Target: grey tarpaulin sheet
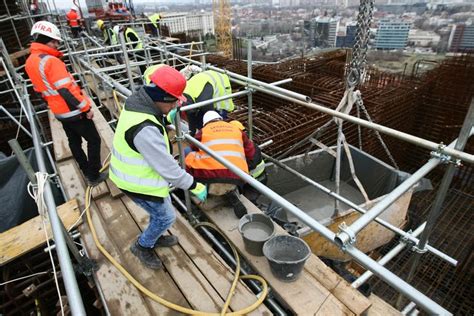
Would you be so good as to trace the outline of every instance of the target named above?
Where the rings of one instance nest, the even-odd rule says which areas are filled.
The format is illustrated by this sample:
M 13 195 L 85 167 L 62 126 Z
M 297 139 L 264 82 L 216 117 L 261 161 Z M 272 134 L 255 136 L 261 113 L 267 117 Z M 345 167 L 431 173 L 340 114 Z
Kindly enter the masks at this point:
M 0 233 L 20 224 L 38 215 L 37 208 L 34 201 L 29 195 L 27 191 L 27 186 L 29 180 L 24 170 L 19 163 L 15 156 L 6 157 L 3 153 L 0 152 Z M 34 170 L 38 170 L 33 148 L 24 151 Z M 59 189 L 54 184 L 51 185 L 57 204 L 63 203 Z M 52 173 L 52 167 L 48 172 Z

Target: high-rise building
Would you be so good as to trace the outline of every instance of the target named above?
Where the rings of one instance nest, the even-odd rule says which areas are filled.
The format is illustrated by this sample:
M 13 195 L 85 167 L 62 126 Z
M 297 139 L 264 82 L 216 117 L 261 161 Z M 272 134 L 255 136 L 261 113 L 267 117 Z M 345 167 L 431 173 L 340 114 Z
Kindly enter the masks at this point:
M 454 52 L 470 51 L 474 51 L 474 25 L 462 23 L 460 24 L 453 25 L 449 39 L 448 43 L 448 47 L 449 51 Z
M 336 39 L 336 47 L 339 47 L 352 48 L 355 42 L 357 30 L 357 26 L 356 23 L 351 23 L 346 25 L 346 30 L 345 35 L 340 36 L 338 35 Z
M 312 39 L 312 44 L 316 47 L 324 48 L 336 46 L 336 37 L 339 25 L 339 20 L 334 18 L 324 17 L 318 17 L 306 24 L 308 28 L 310 38 Z
M 375 44 L 375 48 L 378 49 L 385 50 L 402 49 L 406 47 L 411 24 L 412 23 L 398 20 L 381 19 L 379 23 L 376 35 Z

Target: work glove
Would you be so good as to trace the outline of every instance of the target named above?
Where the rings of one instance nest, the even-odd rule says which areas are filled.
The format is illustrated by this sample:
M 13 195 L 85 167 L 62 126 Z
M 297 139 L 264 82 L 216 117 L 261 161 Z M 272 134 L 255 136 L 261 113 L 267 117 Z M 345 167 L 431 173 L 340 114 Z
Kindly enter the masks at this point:
M 177 108 L 172 109 L 170 112 L 169 111 L 166 117 L 169 124 L 174 124 L 174 121 L 177 114 Z
M 203 184 L 199 182 L 197 182 L 196 187 L 192 190 L 189 191 L 194 195 L 202 202 L 203 202 L 206 200 L 207 196 L 207 187 Z

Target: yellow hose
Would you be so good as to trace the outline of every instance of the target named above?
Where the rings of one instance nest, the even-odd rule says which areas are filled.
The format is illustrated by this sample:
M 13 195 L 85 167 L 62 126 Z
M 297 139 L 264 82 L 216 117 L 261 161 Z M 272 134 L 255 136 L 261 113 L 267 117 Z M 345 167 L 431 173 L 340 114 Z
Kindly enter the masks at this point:
M 112 91 L 114 99 L 115 103 L 114 101 L 116 107 L 118 111 L 119 116 L 121 113 L 122 108 L 118 99 L 118 97 L 115 89 L 112 90 Z
M 222 237 L 227 241 L 230 246 L 236 261 L 235 276 L 224 305 L 220 313 L 213 313 L 198 311 L 172 303 L 153 293 L 145 287 L 137 280 L 118 262 L 112 256 L 103 246 L 98 239 L 95 228 L 92 222 L 90 211 L 90 196 L 92 191 L 92 187 L 88 186 L 86 190 L 86 211 L 87 219 L 95 244 L 102 254 L 139 290 L 146 295 L 155 301 L 169 308 L 182 313 L 190 315 L 244 315 L 250 313 L 262 304 L 268 293 L 268 286 L 265 280 L 261 276 L 253 275 L 239 276 L 240 270 L 240 259 L 236 250 L 232 243 L 221 233 Z M 261 283 L 262 287 L 262 291 L 260 297 L 251 305 L 241 310 L 230 313 L 226 313 L 239 279 L 252 279 Z M 201 223 L 195 226 L 207 226 L 212 228 L 219 232 L 221 231 L 215 226 L 209 223 Z M 107 162 L 101 170 L 102 171 L 109 167 Z

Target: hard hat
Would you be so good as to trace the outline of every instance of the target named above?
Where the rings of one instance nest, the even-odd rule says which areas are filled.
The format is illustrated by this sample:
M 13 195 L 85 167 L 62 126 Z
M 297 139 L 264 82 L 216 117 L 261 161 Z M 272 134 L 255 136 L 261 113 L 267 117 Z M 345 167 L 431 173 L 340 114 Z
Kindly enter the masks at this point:
M 188 80 L 195 74 L 202 72 L 202 68 L 198 67 L 200 66 L 193 65 L 189 65 L 180 70 L 180 73 L 184 75 L 187 80 Z
M 115 25 L 113 28 L 113 32 L 117 34 L 117 36 L 120 31 L 120 26 L 119 25 Z
M 103 29 L 102 28 L 104 24 L 104 21 L 100 19 L 96 21 L 96 23 L 99 29 Z
M 159 68 L 165 65 L 166 64 L 157 64 L 159 65 L 154 65 L 147 68 L 143 74 L 144 79 L 145 83 L 145 84 L 149 85 L 151 82 L 151 78 L 150 78 L 153 73 Z
M 154 71 L 150 76 L 151 82 L 163 90 L 167 93 L 173 96 L 182 102 L 186 101 L 186 97 L 182 95 L 186 85 L 186 80 L 183 75 L 173 68 L 167 65 L 163 65 Z
M 242 123 L 236 120 L 231 120 L 233 121 L 228 122 L 238 128 L 242 131 L 246 130 L 245 129 L 245 128 Z
M 72 10 L 77 11 L 77 8 L 74 6 L 73 6 L 69 9 Z
M 220 114 L 215 111 L 208 111 L 204 114 L 203 119 L 203 125 L 205 125 L 210 122 L 216 120 L 222 120 L 222 118 Z
M 46 21 L 38 21 L 32 27 L 30 35 L 32 36 L 37 34 L 41 34 L 49 37 L 56 40 L 61 41 L 62 41 L 60 32 L 57 26 L 50 22 Z

